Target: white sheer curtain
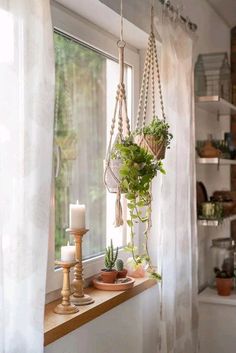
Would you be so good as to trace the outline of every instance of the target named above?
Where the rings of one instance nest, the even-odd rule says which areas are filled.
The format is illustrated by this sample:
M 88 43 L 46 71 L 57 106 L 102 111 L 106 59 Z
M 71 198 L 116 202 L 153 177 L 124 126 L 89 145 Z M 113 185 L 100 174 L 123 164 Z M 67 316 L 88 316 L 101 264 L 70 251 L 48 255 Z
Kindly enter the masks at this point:
M 187 31 L 177 24 L 164 19 L 160 29 L 162 44 L 161 74 L 163 85 L 167 119 L 174 137 L 171 143 L 171 149 L 167 152 L 164 164 L 167 174 L 161 178 L 159 185 L 154 186 L 154 202 L 157 206 L 158 227 L 154 227 L 154 231 L 158 238 L 157 243 L 159 254 L 159 265 L 162 270 L 161 323 L 159 337 L 158 352 L 165 353 L 195 353 L 197 349 L 197 244 L 195 222 L 195 196 L 194 141 L 193 99 L 192 84 L 192 62 L 193 40 Z
M 50 190 L 52 170 L 53 113 L 54 101 L 54 75 L 53 34 L 51 21 L 49 0 L 0 0 L 0 153 L 0 294 L 0 353 L 43 353 L 43 323 L 49 222 Z

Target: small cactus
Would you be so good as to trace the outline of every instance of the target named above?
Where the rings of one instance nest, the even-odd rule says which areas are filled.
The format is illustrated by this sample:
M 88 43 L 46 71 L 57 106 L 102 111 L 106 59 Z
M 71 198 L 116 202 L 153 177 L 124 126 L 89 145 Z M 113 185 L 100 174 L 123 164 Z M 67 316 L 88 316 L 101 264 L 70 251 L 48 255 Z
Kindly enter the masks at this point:
M 117 259 L 116 263 L 116 267 L 118 271 L 123 271 L 124 267 L 124 263 L 122 259 Z
M 118 246 L 114 251 L 113 244 L 112 240 L 111 240 L 110 244 L 111 245 L 106 248 L 105 257 L 105 266 L 107 270 L 112 271 L 113 267 L 114 268 L 118 255 Z

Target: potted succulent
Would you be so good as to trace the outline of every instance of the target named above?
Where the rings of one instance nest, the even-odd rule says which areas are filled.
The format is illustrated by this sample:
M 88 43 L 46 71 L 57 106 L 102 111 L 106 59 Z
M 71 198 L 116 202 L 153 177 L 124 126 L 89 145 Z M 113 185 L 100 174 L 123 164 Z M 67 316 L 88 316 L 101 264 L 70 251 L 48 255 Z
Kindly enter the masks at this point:
M 169 131 L 170 126 L 165 120 L 161 120 L 154 116 L 153 119 L 149 125 L 146 125 L 141 128 L 136 129 L 135 134 L 135 140 L 140 146 L 144 148 L 155 157 L 158 159 L 165 159 L 165 152 L 168 147 L 169 149 L 171 138 L 172 140 L 173 136 Z
M 215 268 L 214 270 L 216 277 L 216 283 L 217 291 L 220 296 L 229 296 L 231 293 L 232 288 L 233 284 L 233 276 L 231 272 L 227 272 L 226 270 L 220 270 L 219 268 Z
M 115 265 L 118 255 L 118 246 L 114 251 L 112 239 L 109 246 L 107 247 L 105 253 L 105 269 L 102 269 L 101 272 L 101 278 L 104 283 L 114 283 L 116 279 L 117 275 L 117 271 L 114 269 Z
M 125 278 L 127 274 L 128 270 L 127 272 L 127 269 L 124 268 L 124 263 L 122 259 L 117 259 L 116 264 L 116 268 L 118 272 L 117 277 L 118 278 Z
M 125 196 L 128 201 L 127 207 L 128 206 L 130 218 L 127 223 L 130 228 L 130 236 L 131 240 L 126 249 L 131 252 L 134 261 L 137 266 L 144 259 L 148 264 L 150 269 L 152 268 L 151 261 L 148 250 L 148 237 L 150 228 L 151 206 L 152 197 L 151 194 L 151 183 L 153 179 L 157 174 L 158 171 L 165 173 L 161 161 L 156 159 L 146 150 L 135 143 L 131 136 L 121 143 L 117 143 L 115 147 L 115 157 L 121 159 L 121 165 L 119 173 L 120 175 L 120 184 L 121 192 L 125 193 Z M 140 255 L 136 254 L 136 249 L 134 245 L 134 239 L 135 235 L 134 230 L 135 223 L 139 222 L 141 222 L 146 225 L 144 233 L 144 254 Z

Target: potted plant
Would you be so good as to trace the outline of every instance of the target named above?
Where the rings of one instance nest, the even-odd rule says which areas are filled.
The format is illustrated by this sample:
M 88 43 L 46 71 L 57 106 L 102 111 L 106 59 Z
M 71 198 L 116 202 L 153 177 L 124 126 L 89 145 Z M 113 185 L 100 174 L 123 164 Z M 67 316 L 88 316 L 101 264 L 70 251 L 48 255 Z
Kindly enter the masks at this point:
M 124 268 L 124 263 L 122 259 L 117 259 L 116 264 L 116 268 L 118 272 L 117 277 L 118 278 L 125 278 L 127 274 L 128 270 L 127 272 L 127 269 Z
M 158 171 L 165 173 L 161 161 L 156 159 L 146 150 L 135 143 L 131 136 L 121 143 L 117 143 L 115 147 L 115 158 L 120 158 L 121 162 L 120 172 L 120 184 L 121 192 L 125 193 L 126 198 L 128 201 L 127 207 L 128 206 L 130 218 L 127 223 L 130 228 L 130 236 L 131 240 L 126 249 L 132 253 L 132 258 L 137 266 L 144 258 L 148 265 L 150 270 L 152 268 L 151 261 L 148 250 L 148 238 L 150 229 L 151 205 L 152 198 L 151 195 L 151 183 L 153 179 L 157 174 Z M 134 245 L 134 239 L 135 235 L 134 230 L 135 223 L 139 222 L 143 222 L 146 225 L 144 233 L 144 254 L 140 255 L 136 254 L 136 249 Z
M 226 270 L 220 270 L 219 268 L 215 268 L 214 270 L 216 277 L 216 283 L 217 291 L 220 296 L 229 296 L 231 293 L 232 288 L 233 284 L 233 276 L 231 272 L 227 272 Z
M 137 144 L 144 148 L 155 157 L 158 159 L 165 159 L 165 152 L 168 147 L 169 149 L 171 138 L 172 140 L 173 136 L 169 131 L 170 126 L 165 120 L 161 120 L 154 116 L 153 119 L 149 125 L 146 125 L 141 128 L 136 129 L 135 134 L 135 140 Z
M 117 271 L 114 269 L 115 265 L 118 255 L 118 246 L 114 251 L 112 239 L 110 242 L 110 246 L 107 247 L 105 253 L 105 269 L 102 269 L 101 272 L 101 277 L 103 282 L 106 283 L 114 283 L 116 279 L 117 275 Z
M 201 205 L 201 209 L 199 217 L 201 219 L 216 220 L 220 223 L 223 221 L 224 217 L 224 212 L 222 204 L 219 202 L 209 201 L 211 202 L 203 202 Z

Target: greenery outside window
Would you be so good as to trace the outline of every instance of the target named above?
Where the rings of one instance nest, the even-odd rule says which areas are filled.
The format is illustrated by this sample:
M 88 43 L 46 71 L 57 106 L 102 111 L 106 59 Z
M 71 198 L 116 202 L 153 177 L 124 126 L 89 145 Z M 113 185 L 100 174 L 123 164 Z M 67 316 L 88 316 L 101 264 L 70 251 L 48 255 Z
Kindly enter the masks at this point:
M 116 86 L 119 76 L 119 69 L 118 64 L 115 60 L 92 48 L 56 30 L 54 36 L 56 71 L 56 86 L 55 109 L 54 136 L 54 212 L 55 258 L 60 258 L 60 247 L 71 241 L 65 231 L 69 222 L 69 204 L 78 201 L 86 205 L 86 224 L 90 231 L 85 237 L 83 247 L 84 258 L 90 258 L 101 254 L 112 237 L 115 246 L 122 246 L 126 244 L 126 227 L 115 229 L 113 225 L 115 196 L 107 193 L 103 183 L 103 162 L 109 137 L 109 130 L 115 99 Z M 132 69 L 127 64 L 125 72 L 129 106 L 129 115 L 131 110 L 131 95 Z

